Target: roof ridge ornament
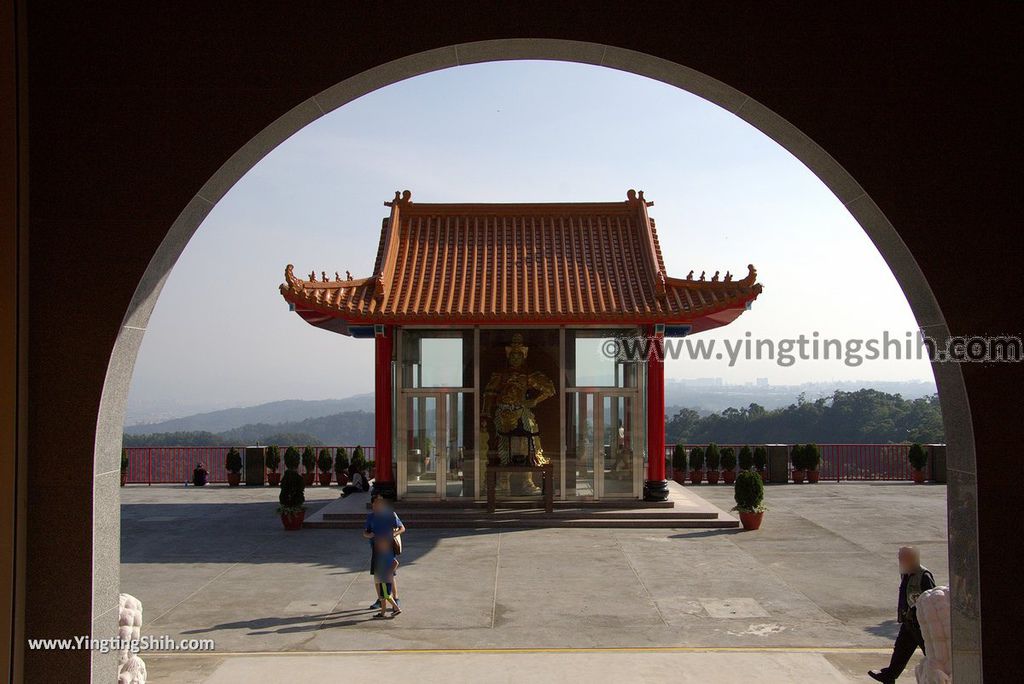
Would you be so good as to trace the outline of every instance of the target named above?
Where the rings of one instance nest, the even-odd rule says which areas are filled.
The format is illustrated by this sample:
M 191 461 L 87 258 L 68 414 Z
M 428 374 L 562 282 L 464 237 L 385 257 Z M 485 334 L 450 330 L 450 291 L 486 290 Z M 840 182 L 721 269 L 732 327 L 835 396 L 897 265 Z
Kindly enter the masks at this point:
M 411 204 L 411 191 L 407 189 L 400 192 L 396 190 L 394 200 L 384 202 L 384 205 L 390 207 L 396 206 L 402 207 Z
M 644 194 L 644 190 L 637 191 L 631 188 L 627 192 L 627 202 L 631 204 L 641 203 L 648 207 L 654 206 L 654 202 L 645 200 Z

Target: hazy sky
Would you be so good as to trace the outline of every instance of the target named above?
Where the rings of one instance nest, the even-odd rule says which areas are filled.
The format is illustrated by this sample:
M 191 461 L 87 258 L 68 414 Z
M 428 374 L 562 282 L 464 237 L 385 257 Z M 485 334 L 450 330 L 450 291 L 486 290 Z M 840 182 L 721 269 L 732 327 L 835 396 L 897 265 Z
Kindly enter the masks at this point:
M 294 135 L 252 169 L 213 210 L 189 244 L 170 277 L 153 314 L 135 367 L 128 416 L 157 412 L 168 415 L 289 398 L 320 399 L 373 391 L 372 340 L 355 340 L 313 328 L 289 310 L 277 291 L 286 263 L 295 263 L 297 272 L 350 270 L 356 278 L 371 274 L 382 217 L 395 190 L 408 189 L 422 202 L 619 201 L 630 187 L 646 191 L 670 275 L 684 277 L 690 269 L 745 274 L 747 263 L 756 264 L 765 292 L 736 323 L 699 337 L 722 339 L 811 337 L 866 338 L 917 330 L 908 303 L 880 255 L 843 206 L 809 170 L 770 139 L 726 111 L 675 87 L 609 69 L 553 62 L 512 62 L 458 67 L 389 86 L 342 107 Z M 766 376 L 773 385 L 836 379 L 932 379 L 925 361 L 874 361 L 853 368 L 836 361 L 800 362 L 787 368 L 772 361 L 678 361 L 667 364 L 669 378 L 720 376 L 733 383 Z

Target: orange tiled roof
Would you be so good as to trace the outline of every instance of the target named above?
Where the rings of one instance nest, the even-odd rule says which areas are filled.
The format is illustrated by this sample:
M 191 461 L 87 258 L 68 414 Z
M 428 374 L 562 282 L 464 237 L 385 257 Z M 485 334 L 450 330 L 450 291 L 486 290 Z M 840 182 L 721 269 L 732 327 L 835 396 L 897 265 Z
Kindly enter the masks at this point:
M 308 322 L 345 332 L 345 326 L 378 323 L 409 324 L 480 324 L 510 322 L 564 323 L 661 322 L 672 324 L 693 324 L 696 331 L 732 322 L 761 291 L 752 265 L 743 280 L 714 276 L 708 281 L 667 277 L 653 219 L 649 218 L 643 194 L 630 190 L 625 202 L 525 204 L 413 204 L 409 190 L 395 196 L 383 226 L 373 274 L 365 278 L 311 273 L 308 279 L 297 278 L 289 264 L 280 292 Z

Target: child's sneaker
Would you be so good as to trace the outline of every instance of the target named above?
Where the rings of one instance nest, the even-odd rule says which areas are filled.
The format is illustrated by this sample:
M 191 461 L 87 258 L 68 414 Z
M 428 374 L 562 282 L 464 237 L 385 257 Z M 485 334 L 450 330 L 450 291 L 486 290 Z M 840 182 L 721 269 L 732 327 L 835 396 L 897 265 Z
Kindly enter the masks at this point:
M 379 598 L 378 600 L 373 603 L 369 608 L 369 609 L 374 610 L 380 609 L 381 605 L 381 602 Z

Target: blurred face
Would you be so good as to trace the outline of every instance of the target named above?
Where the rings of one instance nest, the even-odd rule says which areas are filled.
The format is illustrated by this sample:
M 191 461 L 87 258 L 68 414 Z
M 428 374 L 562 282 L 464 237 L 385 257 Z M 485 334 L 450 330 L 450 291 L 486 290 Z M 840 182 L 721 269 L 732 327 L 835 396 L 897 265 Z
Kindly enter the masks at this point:
M 382 497 L 379 496 L 373 499 L 372 505 L 372 509 L 374 512 L 378 512 L 382 510 L 384 501 Z
M 901 573 L 908 574 L 917 570 L 920 564 L 920 559 L 916 550 L 909 547 L 902 547 L 898 553 L 898 560 Z

